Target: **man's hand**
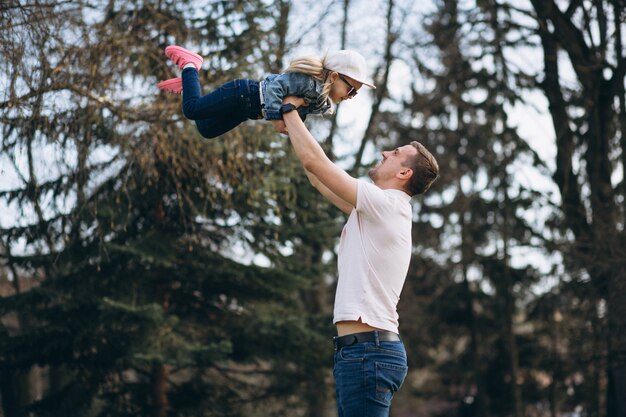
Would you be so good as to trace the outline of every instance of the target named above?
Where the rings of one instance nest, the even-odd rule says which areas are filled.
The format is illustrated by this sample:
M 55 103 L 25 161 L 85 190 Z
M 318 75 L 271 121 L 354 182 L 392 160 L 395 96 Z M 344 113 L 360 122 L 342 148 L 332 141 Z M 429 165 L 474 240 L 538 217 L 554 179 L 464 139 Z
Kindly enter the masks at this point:
M 288 96 L 283 99 L 283 104 L 287 104 L 291 103 L 298 108 L 302 106 L 308 106 L 308 102 L 304 99 L 300 97 L 292 96 Z M 288 130 L 284 121 L 282 120 L 272 120 L 273 125 L 276 132 L 284 134 L 288 134 Z
M 271 120 L 272 123 L 276 132 L 284 134 L 288 134 L 288 131 L 284 121 L 282 120 Z

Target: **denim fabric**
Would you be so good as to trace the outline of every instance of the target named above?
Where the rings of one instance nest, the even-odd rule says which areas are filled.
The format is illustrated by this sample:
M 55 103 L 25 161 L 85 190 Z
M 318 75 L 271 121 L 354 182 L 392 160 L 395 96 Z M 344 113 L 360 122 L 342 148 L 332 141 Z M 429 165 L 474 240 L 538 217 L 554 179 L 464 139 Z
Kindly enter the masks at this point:
M 405 348 L 401 340 L 392 342 L 372 342 L 360 343 L 342 348 L 335 352 L 335 362 L 333 374 L 335 380 L 338 411 L 338 417 L 388 417 L 392 398 L 394 394 L 401 386 L 408 372 Z
M 239 79 L 228 82 L 205 96 L 201 96 L 201 89 L 197 70 L 193 68 L 187 68 L 182 71 L 183 93 L 183 99 L 182 110 L 185 117 L 195 121 L 199 132 L 204 138 L 213 138 L 223 134 L 249 119 L 257 119 L 262 118 L 259 88 L 259 83 L 253 80 Z
M 324 83 L 309 75 L 301 73 L 290 72 L 281 74 L 272 74 L 265 78 L 261 83 L 261 87 L 263 91 L 264 103 L 264 115 L 267 120 L 279 120 L 283 118 L 280 112 L 283 98 L 287 96 L 296 96 L 304 98 L 310 105 L 298 108 L 298 113 L 303 121 L 308 114 L 322 114 L 327 112 L 330 108 L 330 104 L 326 101 L 320 101 L 320 96 Z

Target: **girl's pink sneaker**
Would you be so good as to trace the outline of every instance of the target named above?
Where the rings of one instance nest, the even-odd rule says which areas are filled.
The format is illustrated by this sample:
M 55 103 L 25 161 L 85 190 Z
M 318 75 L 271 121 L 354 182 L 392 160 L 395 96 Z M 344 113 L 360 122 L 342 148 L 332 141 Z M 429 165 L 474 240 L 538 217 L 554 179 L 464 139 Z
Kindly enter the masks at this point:
M 182 79 L 183 78 L 179 77 L 174 78 L 159 82 L 157 85 L 158 88 L 167 92 L 177 94 L 182 94 Z
M 203 62 L 203 58 L 199 55 L 183 48 L 175 45 L 171 45 L 165 48 L 165 53 L 167 57 L 171 59 L 173 63 L 179 67 L 181 71 L 186 64 L 191 63 L 195 66 L 198 71 L 201 67 Z

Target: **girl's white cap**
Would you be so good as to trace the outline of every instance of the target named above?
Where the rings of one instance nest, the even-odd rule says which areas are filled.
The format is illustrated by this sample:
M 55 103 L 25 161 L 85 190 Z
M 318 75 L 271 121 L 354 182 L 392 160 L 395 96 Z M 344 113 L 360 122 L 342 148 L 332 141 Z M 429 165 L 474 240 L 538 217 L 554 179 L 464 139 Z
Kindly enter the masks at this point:
M 374 89 L 376 88 L 373 83 L 369 78 L 367 74 L 367 67 L 366 62 L 363 56 L 357 52 L 350 50 L 339 50 L 339 51 L 328 53 L 324 62 L 324 67 L 329 70 L 335 71 L 351 78 L 369 87 Z

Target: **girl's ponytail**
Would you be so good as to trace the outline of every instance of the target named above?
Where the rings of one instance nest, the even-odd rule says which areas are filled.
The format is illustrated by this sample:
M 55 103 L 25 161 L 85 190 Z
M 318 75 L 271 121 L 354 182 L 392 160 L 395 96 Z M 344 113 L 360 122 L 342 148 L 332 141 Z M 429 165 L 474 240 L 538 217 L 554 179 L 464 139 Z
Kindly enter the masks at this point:
M 284 72 L 295 72 L 307 74 L 319 79 L 322 80 L 324 75 L 324 59 L 316 56 L 308 56 L 304 57 L 301 57 L 291 61 L 288 67 Z
M 292 61 L 284 72 L 295 72 L 310 75 L 318 80 L 323 82 L 323 87 L 320 96 L 320 101 L 325 102 L 329 102 L 330 106 L 327 114 L 334 114 L 334 107 L 332 101 L 328 99 L 332 85 L 332 84 L 328 79 L 329 70 L 324 67 L 326 57 L 307 56 L 298 58 Z

